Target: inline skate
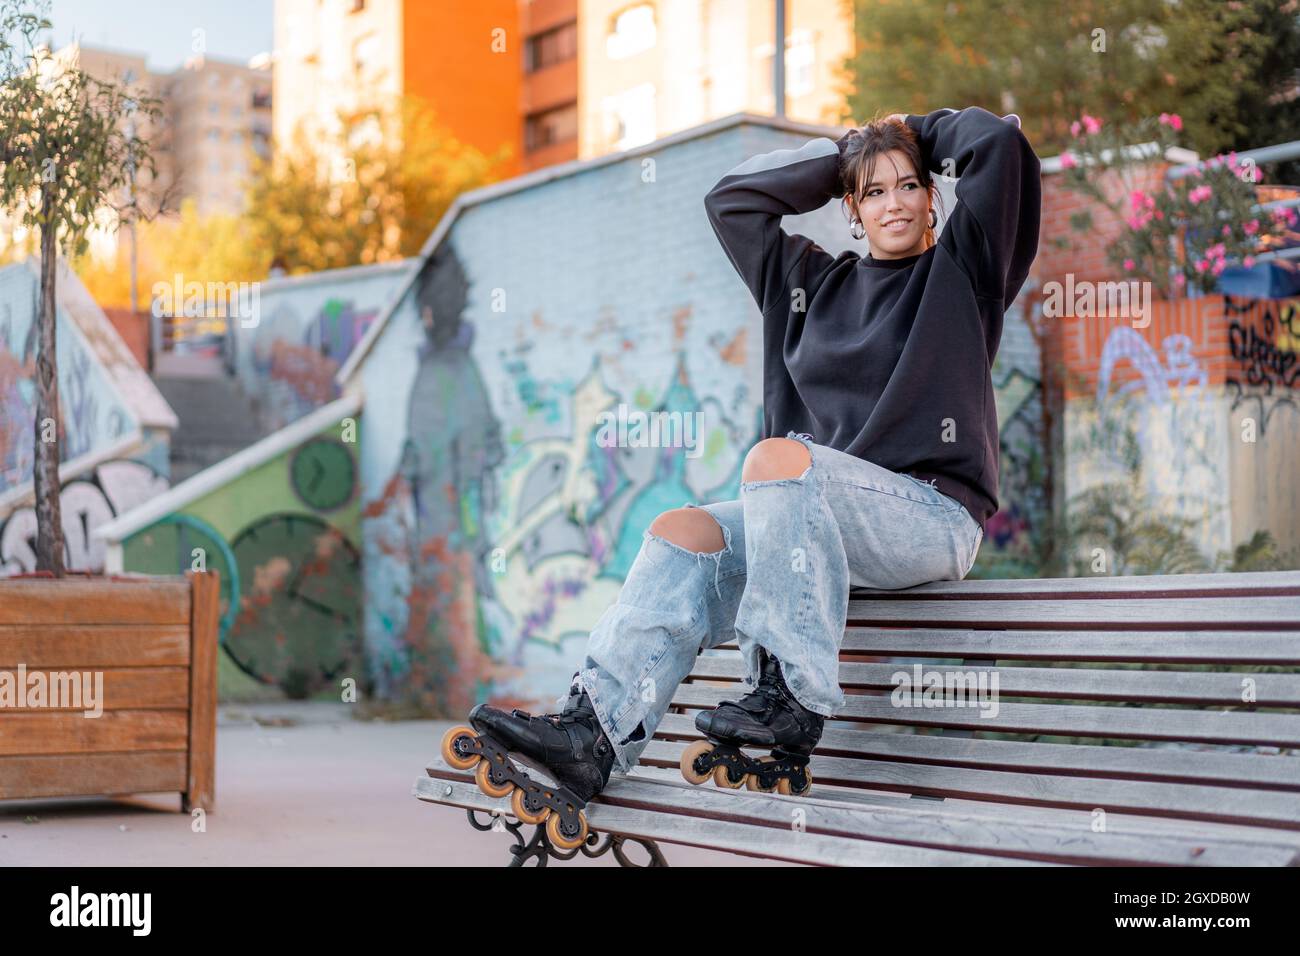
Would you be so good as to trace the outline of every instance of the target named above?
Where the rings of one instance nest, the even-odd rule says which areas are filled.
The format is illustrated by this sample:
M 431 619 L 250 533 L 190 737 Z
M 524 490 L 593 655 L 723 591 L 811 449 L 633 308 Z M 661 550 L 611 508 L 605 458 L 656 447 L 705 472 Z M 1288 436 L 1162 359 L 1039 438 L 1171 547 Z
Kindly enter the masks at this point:
M 692 784 L 703 784 L 710 776 L 718 787 L 737 790 L 744 784 L 750 791 L 800 795 L 809 794 L 813 780 L 808 760 L 823 731 L 824 718 L 800 705 L 784 682 L 778 659 L 760 647 L 761 678 L 756 688 L 737 702 L 722 702 L 716 709 L 697 713 L 694 724 L 708 738 L 689 745 L 679 761 L 683 777 Z M 741 747 L 771 747 L 771 754 L 754 758 L 742 752 Z
M 452 727 L 444 736 L 441 750 L 444 761 L 459 770 L 475 769 L 475 781 L 481 791 L 491 797 L 511 796 L 511 811 L 523 824 L 544 825 L 551 844 L 564 851 L 582 846 L 589 833 L 585 812 L 586 803 L 606 786 L 614 763 L 614 750 L 598 721 L 588 695 L 575 683 L 561 713 L 536 717 L 518 708 L 508 712 L 481 703 L 469 713 L 470 725 Z M 553 779 L 555 786 L 534 780 L 517 767 L 511 757 Z

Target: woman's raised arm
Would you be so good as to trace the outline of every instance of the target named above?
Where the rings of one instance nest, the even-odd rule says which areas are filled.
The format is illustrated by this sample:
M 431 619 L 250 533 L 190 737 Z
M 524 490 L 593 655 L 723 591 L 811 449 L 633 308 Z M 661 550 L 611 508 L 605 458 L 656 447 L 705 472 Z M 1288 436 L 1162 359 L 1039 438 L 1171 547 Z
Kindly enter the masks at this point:
M 811 212 L 843 194 L 838 161 L 851 130 L 835 141 L 825 137 L 814 138 L 797 149 L 781 149 L 754 156 L 727 172 L 704 198 L 706 213 L 720 243 L 764 315 L 786 299 L 786 284 L 791 272 L 804 256 L 808 258 L 799 280 L 804 287 L 815 286 L 817 277 L 834 263 L 833 257 L 807 237 L 789 234 L 780 227 L 781 216 Z
M 946 223 L 939 242 L 952 254 L 971 280 L 978 296 L 1001 299 L 1004 310 L 1009 307 L 1022 287 L 1037 251 L 1041 213 L 1040 163 L 1019 126 L 1019 117 L 1003 119 L 978 106 L 956 111 L 948 107 L 921 115 L 909 114 L 903 121 L 919 135 L 923 157 L 933 173 L 957 177 L 956 194 L 959 201 Z

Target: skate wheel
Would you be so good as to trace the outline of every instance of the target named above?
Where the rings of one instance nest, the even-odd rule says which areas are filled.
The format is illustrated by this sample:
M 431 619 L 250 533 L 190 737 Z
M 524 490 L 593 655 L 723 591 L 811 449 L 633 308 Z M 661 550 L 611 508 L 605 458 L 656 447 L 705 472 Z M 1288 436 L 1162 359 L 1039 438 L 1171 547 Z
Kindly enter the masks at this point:
M 473 740 L 477 738 L 475 731 L 467 726 L 461 725 L 450 728 L 442 738 L 441 755 L 444 761 L 450 766 L 459 770 L 467 770 L 473 767 L 480 758 L 478 754 L 464 756 L 457 752 L 456 744 L 459 739 L 466 738 Z
M 747 789 L 754 792 L 772 793 L 777 787 L 764 787 L 759 781 L 757 774 L 746 774 L 745 783 Z M 760 763 L 771 763 L 776 759 L 769 755 L 758 758 Z
M 546 817 L 545 826 L 548 839 L 557 848 L 563 850 L 571 850 L 582 846 L 586 840 L 589 830 L 585 815 L 580 810 L 578 814 L 579 830 L 576 835 L 562 833 L 562 816 L 558 813 L 552 812 Z
M 796 789 L 789 778 L 783 778 L 778 781 L 778 792 L 784 795 L 792 795 L 803 796 L 810 792 L 812 784 L 812 775 L 810 767 L 806 766 L 803 768 L 805 777 L 805 785 L 800 789 Z
M 529 810 L 526 805 L 527 791 L 523 788 L 516 787 L 511 795 L 511 808 L 514 815 L 521 823 L 535 825 L 543 823 L 551 814 L 551 809 L 543 805 L 537 813 Z
M 702 774 L 696 771 L 694 765 L 696 760 L 713 749 L 713 745 L 708 740 L 700 740 L 692 743 L 684 751 L 680 759 L 680 769 L 684 779 L 694 785 L 703 784 L 712 774 L 708 772 Z
M 491 762 L 486 759 L 481 759 L 475 771 L 475 781 L 481 791 L 491 797 L 503 797 L 510 793 L 515 785 L 508 780 L 501 784 L 494 784 L 490 778 Z
M 720 788 L 731 789 L 739 789 L 745 784 L 745 775 L 738 780 L 731 780 L 728 766 L 724 764 L 715 768 L 713 772 L 713 777 L 715 785 Z

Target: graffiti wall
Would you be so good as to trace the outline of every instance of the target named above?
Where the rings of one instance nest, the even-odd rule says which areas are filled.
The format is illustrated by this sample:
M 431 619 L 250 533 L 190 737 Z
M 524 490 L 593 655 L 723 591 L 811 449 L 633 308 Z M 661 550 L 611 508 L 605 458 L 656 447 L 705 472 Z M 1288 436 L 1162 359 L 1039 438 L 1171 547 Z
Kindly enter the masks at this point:
M 409 262 L 333 270 L 262 282 L 260 297 L 260 314 L 255 327 L 237 329 L 237 373 L 244 392 L 255 399 L 265 427 L 273 431 L 339 396 L 335 377 L 341 365 L 378 315 L 390 304 L 397 286 L 414 266 Z
M 220 634 L 223 649 L 222 696 L 238 698 L 250 683 L 274 687 L 296 699 L 326 692 L 336 696 L 343 677 L 356 678 L 359 691 L 369 692 L 361 652 L 358 479 L 359 417 L 349 416 L 313 433 L 294 437 L 248 470 L 236 473 L 213 490 L 168 508 L 165 516 L 122 539 L 122 567 L 128 571 L 171 575 L 201 566 L 220 571 L 223 587 Z
M 1295 300 L 1249 300 L 1218 296 L 1175 303 L 1158 303 L 1150 327 L 1139 329 L 1122 319 L 1094 319 L 1076 372 L 1080 378 L 1066 406 L 1066 494 L 1073 499 L 1096 487 L 1121 488 L 1136 518 L 1163 519 L 1189 540 L 1209 565 L 1266 529 L 1282 553 L 1300 546 L 1300 497 L 1292 480 L 1300 463 L 1300 413 L 1296 361 L 1300 324 Z
M 801 144 L 807 136 L 767 126 L 742 124 L 643 156 L 587 164 L 575 174 L 470 202 L 411 283 L 352 376 L 365 395 L 367 426 L 361 453 L 366 641 L 380 693 L 436 713 L 461 716 L 478 700 L 548 702 L 562 691 L 579 663 L 590 629 L 614 600 L 653 517 L 684 504 L 737 498 L 743 457 L 762 436 L 760 317 L 709 228 L 701 199 L 722 172 L 754 153 Z M 699 416 L 698 447 L 605 447 L 597 438 L 602 415 L 625 410 Z M 1018 342 L 998 382 L 1007 420 L 1032 416 L 1036 356 L 1029 340 Z M 787 228 L 813 236 L 832 254 L 855 247 L 835 209 L 790 219 Z M 1027 429 L 1014 452 L 1030 455 Z
M 0 493 L 31 481 L 35 455 L 35 367 L 37 351 L 39 281 L 30 266 L 21 263 L 0 268 Z M 61 419 L 60 456 L 64 462 L 113 443 L 141 424 L 112 384 L 77 324 L 62 307 L 58 312 L 56 330 Z

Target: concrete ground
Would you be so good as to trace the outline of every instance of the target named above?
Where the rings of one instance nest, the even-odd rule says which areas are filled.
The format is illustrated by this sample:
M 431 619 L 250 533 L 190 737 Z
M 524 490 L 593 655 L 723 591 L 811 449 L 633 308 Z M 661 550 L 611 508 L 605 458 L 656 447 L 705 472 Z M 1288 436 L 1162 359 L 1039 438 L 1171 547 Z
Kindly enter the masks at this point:
M 206 832 L 194 833 L 176 794 L 122 798 L 67 798 L 0 803 L 0 865 L 94 866 L 99 865 L 225 866 L 436 865 L 500 866 L 508 863 L 511 834 L 474 831 L 463 811 L 425 803 L 410 795 L 412 787 L 451 721 L 364 722 L 352 720 L 347 704 L 293 704 L 223 705 L 218 717 L 216 809 L 206 820 Z M 765 865 L 764 860 L 665 844 L 660 846 L 671 866 Z M 617 866 L 609 853 L 599 858 L 550 863 L 554 866 Z M 645 856 L 634 846 L 629 854 L 639 861 Z

